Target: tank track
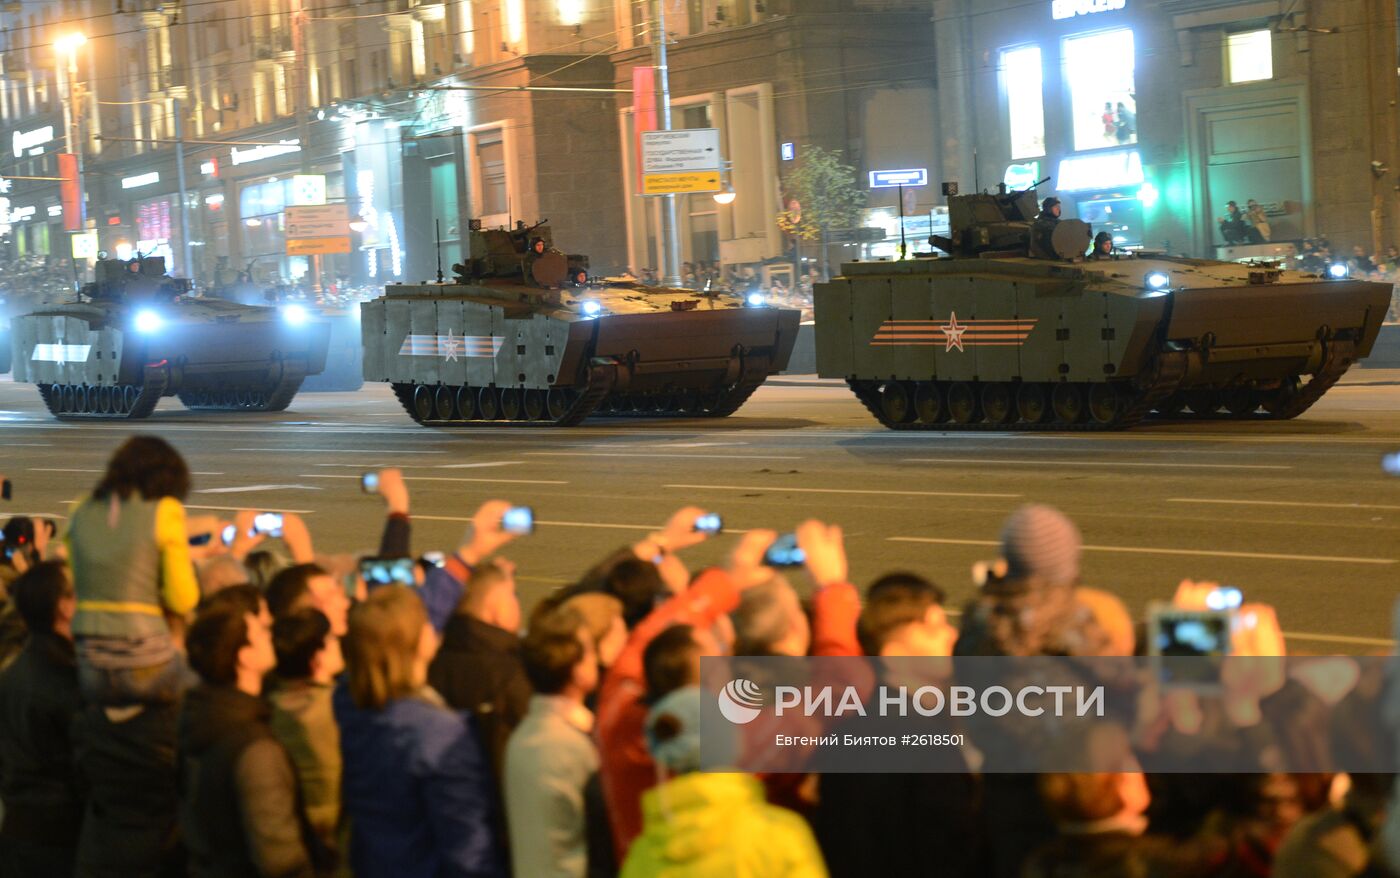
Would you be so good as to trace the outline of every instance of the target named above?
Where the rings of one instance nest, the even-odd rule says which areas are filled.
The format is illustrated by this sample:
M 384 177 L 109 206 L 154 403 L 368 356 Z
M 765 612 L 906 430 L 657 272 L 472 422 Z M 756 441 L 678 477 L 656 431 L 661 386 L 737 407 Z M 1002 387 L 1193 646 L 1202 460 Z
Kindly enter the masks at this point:
M 1173 351 L 1159 354 L 1150 371 L 1136 381 L 1122 381 L 1093 385 L 1086 383 L 895 381 L 887 382 L 853 379 L 847 382 L 858 399 L 882 425 L 895 430 L 952 431 L 1018 431 L 1041 430 L 1109 431 L 1130 428 L 1173 395 L 1185 375 L 1188 363 L 1186 353 Z
M 168 373 L 164 368 L 148 367 L 144 370 L 142 385 L 101 385 L 97 386 L 44 384 L 38 385 L 41 398 L 52 415 L 61 420 L 134 420 L 146 418 L 153 412 L 165 392 L 168 381 Z
M 1201 388 L 1175 394 L 1161 410 L 1154 413 L 1156 417 L 1189 420 L 1290 420 L 1303 414 L 1334 386 L 1356 361 L 1354 341 L 1337 339 L 1327 345 L 1322 365 L 1305 384 L 1298 374 L 1281 381 L 1279 387 L 1263 391 L 1249 388 L 1219 389 Z
M 396 383 L 392 385 L 397 399 L 414 421 L 424 426 L 557 427 L 576 426 L 589 416 L 611 392 L 616 380 L 616 365 L 598 363 L 590 367 L 587 383 L 582 390 L 558 388 L 547 391 L 488 387 L 484 388 Z M 467 405 L 472 411 L 462 416 Z
M 691 390 L 668 393 L 664 392 L 629 394 L 617 393 L 610 395 L 599 407 L 596 414 L 606 417 L 717 418 L 730 416 L 743 406 L 770 375 L 770 360 L 762 359 L 751 363 L 739 380 L 729 387 L 718 391 L 699 391 Z
M 185 407 L 193 411 L 217 411 L 272 412 L 283 411 L 288 407 L 299 390 L 306 376 L 304 364 L 283 362 L 281 377 L 269 386 L 258 388 L 228 388 L 217 390 L 187 390 L 179 393 L 178 398 Z

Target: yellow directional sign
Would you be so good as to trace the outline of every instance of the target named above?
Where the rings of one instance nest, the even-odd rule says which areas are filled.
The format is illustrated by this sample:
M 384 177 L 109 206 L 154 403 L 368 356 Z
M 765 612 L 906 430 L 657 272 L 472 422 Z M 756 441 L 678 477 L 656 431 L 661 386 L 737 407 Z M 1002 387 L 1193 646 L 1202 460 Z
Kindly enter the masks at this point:
M 645 174 L 643 178 L 643 194 L 651 195 L 715 192 L 722 189 L 720 171 L 704 172 Z
M 286 251 L 288 255 L 317 255 L 348 254 L 352 252 L 351 239 L 347 236 L 339 237 L 309 238 L 300 239 L 288 238 L 286 242 Z

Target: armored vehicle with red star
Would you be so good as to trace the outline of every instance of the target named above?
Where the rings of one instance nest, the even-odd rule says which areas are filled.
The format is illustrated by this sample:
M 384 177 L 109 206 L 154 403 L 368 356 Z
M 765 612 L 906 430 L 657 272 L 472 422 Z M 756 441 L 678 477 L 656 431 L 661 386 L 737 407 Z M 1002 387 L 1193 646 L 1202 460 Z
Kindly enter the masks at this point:
M 722 417 L 734 413 L 769 376 L 786 368 L 797 334 L 801 312 L 768 307 L 759 296 L 733 301 L 690 290 L 646 286 L 630 280 L 591 278 L 587 258 L 554 250 L 548 225 L 484 230 L 474 221 L 464 262 L 454 266 L 452 282 L 387 285 L 383 297 L 360 305 L 365 380 L 388 382 L 412 419 L 423 425 L 577 425 L 589 416 Z
M 961 195 L 949 186 L 950 237 L 930 239 L 946 255 L 844 265 L 840 276 L 815 288 L 816 357 L 820 376 L 843 379 L 880 424 L 900 430 L 1124 429 L 1151 417 L 1289 419 L 1303 413 L 1373 346 L 1389 305 L 1390 286 L 1349 279 L 1344 265 L 1334 265 L 1321 275 L 1250 265 L 1144 253 L 1097 252 L 1088 257 L 1091 229 L 1080 220 L 1037 219 L 1034 192 Z
M 49 411 L 59 419 L 139 419 L 149 416 L 163 397 L 176 395 L 188 409 L 216 411 L 282 411 L 290 404 L 306 376 L 321 372 L 327 359 L 328 327 L 294 304 L 280 309 L 189 296 L 189 281 L 166 276 L 164 258 L 147 256 L 130 260 L 100 259 L 95 265 L 95 282 L 84 285 L 75 301 L 44 306 L 14 321 L 14 381 L 35 384 Z

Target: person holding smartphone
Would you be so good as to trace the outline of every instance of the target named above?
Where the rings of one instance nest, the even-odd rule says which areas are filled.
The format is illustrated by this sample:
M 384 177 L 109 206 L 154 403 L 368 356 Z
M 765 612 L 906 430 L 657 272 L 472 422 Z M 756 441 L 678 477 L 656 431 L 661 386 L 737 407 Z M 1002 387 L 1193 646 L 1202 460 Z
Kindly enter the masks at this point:
M 190 473 L 181 455 L 163 439 L 136 435 L 117 449 L 91 496 L 81 502 L 72 514 L 67 540 L 78 602 L 73 627 L 83 691 L 88 701 L 107 706 L 173 703 L 186 683 L 187 675 L 165 616 L 183 617 L 195 608 L 200 594 L 190 555 L 183 502 L 190 488 Z

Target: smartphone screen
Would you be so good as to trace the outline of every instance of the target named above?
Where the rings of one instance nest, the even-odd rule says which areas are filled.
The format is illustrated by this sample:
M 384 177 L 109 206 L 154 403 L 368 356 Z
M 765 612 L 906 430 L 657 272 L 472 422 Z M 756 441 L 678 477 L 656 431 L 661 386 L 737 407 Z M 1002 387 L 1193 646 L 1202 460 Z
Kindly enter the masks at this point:
M 694 531 L 713 535 L 721 532 L 723 528 L 723 522 L 721 516 L 716 513 L 707 513 L 697 517 L 694 526 Z
M 504 513 L 502 520 L 502 529 L 509 533 L 517 535 L 527 535 L 533 532 L 534 524 L 533 510 L 529 507 L 512 507 Z
M 1209 609 L 1218 611 L 1238 609 L 1242 603 L 1242 590 L 1228 585 L 1212 590 L 1206 597 L 1206 604 Z
M 362 475 L 361 487 L 364 493 L 369 494 L 373 494 L 377 492 L 379 488 L 379 474 L 376 472 L 367 472 Z
M 1148 621 L 1149 655 L 1154 658 L 1159 678 L 1163 685 L 1204 690 L 1218 690 L 1223 658 L 1231 652 L 1232 611 L 1187 611 L 1166 607 L 1150 609 Z
M 763 561 L 766 566 L 780 568 L 799 567 L 805 563 L 805 552 L 798 546 L 796 535 L 790 533 L 781 536 L 772 544 L 766 552 Z
M 393 584 L 407 585 L 411 586 L 415 584 L 414 568 L 416 563 L 412 557 L 401 557 L 397 558 L 362 558 L 359 563 L 360 574 L 369 588 Z
M 254 520 L 253 534 L 264 534 L 275 538 L 281 537 L 284 522 L 283 515 L 279 513 L 265 512 L 257 515 Z
M 12 497 L 12 483 L 9 479 L 0 480 L 0 500 L 10 501 Z
M 237 534 L 236 525 L 229 524 L 222 529 L 221 536 L 221 542 L 226 547 L 232 546 Z
M 207 545 L 212 541 L 213 533 L 205 533 L 196 535 L 190 536 L 188 541 L 190 546 L 203 546 Z

